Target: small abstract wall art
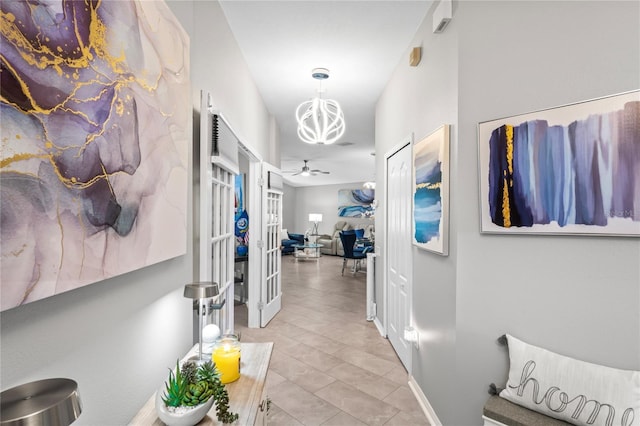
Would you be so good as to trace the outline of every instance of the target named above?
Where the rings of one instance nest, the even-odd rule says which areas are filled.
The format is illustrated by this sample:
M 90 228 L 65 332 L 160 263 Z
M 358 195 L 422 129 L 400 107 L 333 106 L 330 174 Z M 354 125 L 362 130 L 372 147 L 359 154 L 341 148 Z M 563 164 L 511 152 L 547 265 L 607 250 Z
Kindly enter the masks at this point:
M 479 138 L 481 227 L 482 232 L 549 234 L 640 236 L 640 90 L 555 108 L 481 123 L 478 129 Z
M 444 256 L 448 255 L 449 180 L 449 125 L 444 125 L 431 134 L 413 145 L 413 244 L 420 248 L 431 251 Z
M 370 217 L 374 215 L 375 210 L 373 206 L 375 198 L 375 189 L 343 189 L 338 191 L 338 216 L 343 217 L 352 217 L 357 218 L 366 217 Z
M 192 111 L 189 63 L 189 38 L 164 1 L 31 0 L 0 2 L 1 140 L 0 179 L 1 311 L 12 308 L 150 265 L 186 253 L 187 222 L 188 152 Z

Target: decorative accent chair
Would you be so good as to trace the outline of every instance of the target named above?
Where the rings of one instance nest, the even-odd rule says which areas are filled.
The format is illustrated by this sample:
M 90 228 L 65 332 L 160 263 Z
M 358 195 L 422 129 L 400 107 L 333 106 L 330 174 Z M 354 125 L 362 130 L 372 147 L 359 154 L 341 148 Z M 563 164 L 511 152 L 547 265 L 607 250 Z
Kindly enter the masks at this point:
M 319 236 L 316 241 L 317 243 L 322 245 L 319 251 L 323 254 L 332 255 L 342 255 L 337 253 L 339 248 L 341 252 L 342 250 L 339 234 L 342 231 L 351 229 L 351 225 L 345 221 L 337 221 L 331 234 L 331 235 L 324 234 Z
M 341 274 L 344 275 L 344 270 L 347 263 L 349 259 L 353 259 L 354 263 L 353 265 L 352 272 L 354 275 L 360 268 L 360 261 L 366 258 L 366 252 L 355 252 L 354 247 L 356 240 L 356 235 L 355 231 L 351 230 L 339 232 L 339 236 L 341 240 L 344 251 L 342 269 Z

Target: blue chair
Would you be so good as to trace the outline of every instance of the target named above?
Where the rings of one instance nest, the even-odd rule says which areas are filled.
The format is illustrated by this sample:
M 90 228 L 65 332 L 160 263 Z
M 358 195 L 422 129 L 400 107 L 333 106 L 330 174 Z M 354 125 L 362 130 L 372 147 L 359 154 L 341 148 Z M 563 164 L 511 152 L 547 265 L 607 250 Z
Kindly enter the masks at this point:
M 357 271 L 360 265 L 360 261 L 366 258 L 366 253 L 360 252 L 355 252 L 354 247 L 356 240 L 356 235 L 355 231 L 352 230 L 348 231 L 343 231 L 339 233 L 344 251 L 343 260 L 342 270 L 341 274 L 344 275 L 344 270 L 347 263 L 349 259 L 353 259 L 354 265 L 352 271 L 353 275 Z
M 365 231 L 364 229 L 355 229 L 356 243 L 354 249 L 354 253 L 361 253 L 365 254 L 368 252 L 373 252 L 373 244 L 369 239 L 364 237 Z

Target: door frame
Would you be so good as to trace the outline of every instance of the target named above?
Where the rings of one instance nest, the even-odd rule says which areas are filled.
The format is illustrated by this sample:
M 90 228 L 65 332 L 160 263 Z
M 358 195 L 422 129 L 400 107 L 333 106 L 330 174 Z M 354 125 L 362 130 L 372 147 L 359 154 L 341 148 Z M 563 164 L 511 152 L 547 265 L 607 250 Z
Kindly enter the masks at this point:
M 414 136 L 411 132 L 384 154 L 384 183 L 385 187 L 384 196 L 385 215 L 384 220 L 384 244 L 382 268 L 383 268 L 383 308 L 384 318 L 381 323 L 377 313 L 374 322 L 382 336 L 388 338 L 389 316 L 389 308 L 388 304 L 389 296 L 389 274 L 388 270 L 389 248 L 389 217 L 388 213 L 389 203 L 388 178 L 389 169 L 388 164 L 390 158 L 406 147 L 411 150 Z M 412 318 L 413 300 L 413 276 L 411 276 L 411 291 L 409 295 L 410 299 L 410 308 L 409 317 Z M 411 372 L 412 356 L 410 356 L 408 362 L 407 370 Z
M 261 190 L 260 186 L 262 157 L 253 148 L 239 141 L 239 153 L 249 160 L 249 169 L 247 173 L 247 191 L 248 195 L 247 212 L 249 219 L 248 271 L 247 294 L 246 302 L 248 316 L 247 325 L 250 328 L 256 328 L 260 326 L 260 314 L 259 310 L 261 282 L 260 281 L 262 264 L 261 259 L 262 255 L 258 241 L 261 234 L 261 217 L 262 213 L 261 206 Z

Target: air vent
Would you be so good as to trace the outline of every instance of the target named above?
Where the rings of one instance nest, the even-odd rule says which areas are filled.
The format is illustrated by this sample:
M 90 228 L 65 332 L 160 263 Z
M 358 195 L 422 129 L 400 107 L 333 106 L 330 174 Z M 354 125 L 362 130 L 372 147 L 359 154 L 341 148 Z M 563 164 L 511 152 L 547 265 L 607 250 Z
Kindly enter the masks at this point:
M 212 155 L 216 156 L 219 155 L 219 133 L 218 114 L 209 114 L 211 122 L 210 126 L 211 126 L 212 136 L 211 140 L 212 144 Z
M 451 20 L 452 16 L 452 5 L 451 0 L 441 0 L 440 3 L 435 10 L 433 14 L 433 33 L 442 33 L 448 25 Z

